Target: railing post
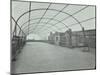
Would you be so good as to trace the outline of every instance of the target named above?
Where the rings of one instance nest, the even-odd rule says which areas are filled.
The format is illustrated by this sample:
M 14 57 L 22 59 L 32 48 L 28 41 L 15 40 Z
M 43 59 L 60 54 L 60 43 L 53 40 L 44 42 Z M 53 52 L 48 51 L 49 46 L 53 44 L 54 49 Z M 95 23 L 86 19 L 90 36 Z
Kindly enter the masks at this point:
M 85 47 L 84 50 L 85 51 L 89 51 L 89 47 L 87 41 L 86 43 L 87 40 L 84 27 L 82 27 L 83 36 L 84 40 L 83 39 L 84 43 L 83 41 Z
M 69 34 L 69 47 L 72 47 L 72 30 L 70 29 L 68 30 Z

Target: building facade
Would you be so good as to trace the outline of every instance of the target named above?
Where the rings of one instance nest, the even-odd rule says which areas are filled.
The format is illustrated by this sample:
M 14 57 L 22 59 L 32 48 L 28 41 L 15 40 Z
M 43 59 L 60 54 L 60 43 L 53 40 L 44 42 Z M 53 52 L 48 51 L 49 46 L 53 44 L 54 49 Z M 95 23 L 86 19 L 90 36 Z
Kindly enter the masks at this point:
M 82 47 L 88 47 L 89 49 L 97 47 L 96 46 L 96 30 L 85 30 L 84 32 L 82 31 L 74 31 L 74 32 L 70 29 L 65 32 L 64 33 L 60 32 L 50 33 L 50 34 L 48 38 L 49 43 L 50 43 L 61 46 L 66 47 L 72 48 L 76 48 L 79 47 L 77 48 Z

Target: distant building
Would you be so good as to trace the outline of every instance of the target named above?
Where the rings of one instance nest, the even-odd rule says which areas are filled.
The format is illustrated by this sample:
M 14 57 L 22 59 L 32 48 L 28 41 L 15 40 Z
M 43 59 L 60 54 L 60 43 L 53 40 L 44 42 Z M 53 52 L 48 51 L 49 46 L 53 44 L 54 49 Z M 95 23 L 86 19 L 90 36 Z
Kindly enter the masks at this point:
M 53 33 L 51 32 L 48 38 L 49 42 L 50 43 L 61 46 L 68 47 L 84 47 L 95 48 L 96 46 L 96 30 L 85 30 L 84 32 L 82 31 L 76 31 L 72 32 L 70 28 L 69 30 L 68 30 L 65 32 L 57 32 Z

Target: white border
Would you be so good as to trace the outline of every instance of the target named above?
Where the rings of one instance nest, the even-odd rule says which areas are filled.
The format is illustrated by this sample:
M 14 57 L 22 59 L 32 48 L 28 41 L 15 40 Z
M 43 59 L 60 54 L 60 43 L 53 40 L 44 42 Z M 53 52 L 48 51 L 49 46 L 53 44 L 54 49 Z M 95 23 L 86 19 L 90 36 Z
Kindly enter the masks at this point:
M 10 73 L 10 0 L 0 0 L 0 75 L 9 75 Z M 35 75 L 98 75 L 100 71 L 100 42 L 99 44 L 100 38 L 100 0 L 27 0 L 30 1 L 35 1 L 50 2 L 64 3 L 79 4 L 83 4 L 92 5 L 96 5 L 97 9 L 97 69 L 95 70 L 89 70 L 75 71 L 59 72 L 48 73 L 44 73 L 34 74 Z M 31 73 L 30 75 L 32 75 Z

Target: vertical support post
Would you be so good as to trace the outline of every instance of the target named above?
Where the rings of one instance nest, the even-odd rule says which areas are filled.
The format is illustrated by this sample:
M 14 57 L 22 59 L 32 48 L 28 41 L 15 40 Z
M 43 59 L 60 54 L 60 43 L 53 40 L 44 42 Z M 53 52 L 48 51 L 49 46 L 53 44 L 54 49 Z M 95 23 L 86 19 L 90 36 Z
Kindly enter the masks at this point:
M 86 41 L 86 39 L 85 30 L 83 26 L 82 28 L 83 35 L 84 41 L 84 46 L 88 46 L 88 48 L 85 47 L 85 51 L 89 51 L 89 47 Z
M 75 47 L 78 47 L 78 45 L 79 41 L 78 43 L 79 38 L 77 38 L 81 36 L 76 33 L 75 34 L 75 41 L 76 39 L 75 44 L 76 42 Z
M 12 35 L 16 36 L 17 30 L 17 25 L 15 23 L 14 34 Z
M 83 26 L 82 28 L 83 35 L 84 41 L 84 46 L 86 44 L 85 39 L 86 39 L 85 35 L 85 31 Z
M 29 7 L 29 19 L 28 30 L 28 36 L 29 34 L 29 28 L 30 22 L 31 10 L 31 2 L 30 0 Z
M 72 45 L 72 30 L 70 29 L 68 30 L 69 34 L 69 46 L 71 49 Z

